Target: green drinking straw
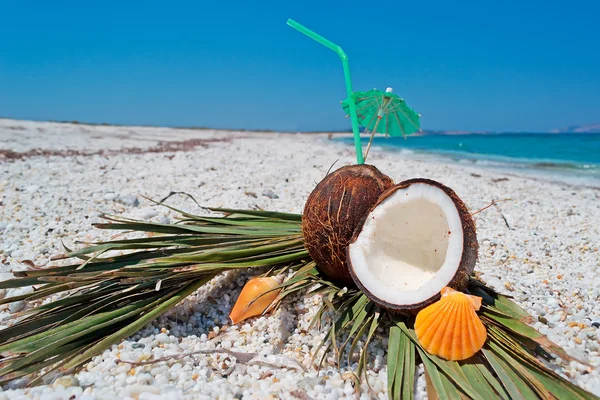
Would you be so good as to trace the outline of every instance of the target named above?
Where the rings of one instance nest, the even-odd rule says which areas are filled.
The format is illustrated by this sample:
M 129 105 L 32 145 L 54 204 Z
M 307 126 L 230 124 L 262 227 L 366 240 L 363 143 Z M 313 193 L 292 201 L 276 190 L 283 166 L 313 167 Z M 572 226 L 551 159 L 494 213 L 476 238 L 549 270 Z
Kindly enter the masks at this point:
M 342 62 L 348 99 L 353 99 L 353 93 L 348 58 L 342 48 L 293 20 L 288 18 L 287 24 L 297 30 L 337 53 Z M 354 101 L 350 101 L 349 108 L 355 145 L 358 164 L 364 164 L 364 160 L 361 147 L 359 125 L 356 110 L 356 106 Z

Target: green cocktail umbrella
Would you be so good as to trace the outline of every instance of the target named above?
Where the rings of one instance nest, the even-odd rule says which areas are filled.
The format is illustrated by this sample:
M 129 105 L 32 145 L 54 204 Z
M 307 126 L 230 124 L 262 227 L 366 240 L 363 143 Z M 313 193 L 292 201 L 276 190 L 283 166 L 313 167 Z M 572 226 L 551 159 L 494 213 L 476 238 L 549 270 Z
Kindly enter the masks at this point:
M 355 92 L 341 103 L 344 111 L 350 114 L 351 105 L 354 104 L 356 112 L 358 123 L 371 133 L 370 139 L 363 158 L 366 159 L 374 137 L 376 133 L 381 133 L 387 136 L 407 136 L 420 130 L 420 115 L 410 108 L 402 98 L 392 92 L 392 88 L 388 88 L 385 92 L 375 89 L 364 92 Z

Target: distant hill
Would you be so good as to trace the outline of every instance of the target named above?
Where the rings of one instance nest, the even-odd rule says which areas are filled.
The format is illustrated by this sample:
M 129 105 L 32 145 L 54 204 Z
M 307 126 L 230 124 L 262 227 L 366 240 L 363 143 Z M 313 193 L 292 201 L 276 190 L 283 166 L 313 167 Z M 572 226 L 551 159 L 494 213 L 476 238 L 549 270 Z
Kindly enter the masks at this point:
M 599 123 L 595 123 L 583 125 L 574 125 L 563 128 L 557 129 L 550 131 L 552 133 L 600 133 L 600 121 Z

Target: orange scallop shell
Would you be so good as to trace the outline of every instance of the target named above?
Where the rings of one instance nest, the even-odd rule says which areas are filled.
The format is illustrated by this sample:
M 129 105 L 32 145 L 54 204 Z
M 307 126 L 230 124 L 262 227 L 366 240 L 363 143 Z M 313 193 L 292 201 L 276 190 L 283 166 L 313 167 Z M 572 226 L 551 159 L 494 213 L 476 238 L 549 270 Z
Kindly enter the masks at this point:
M 276 289 L 282 282 L 281 277 L 257 277 L 249 280 L 242 290 L 229 316 L 233 324 L 235 324 L 251 317 L 263 314 L 276 299 L 281 289 Z
M 472 356 L 482 348 L 487 336 L 486 329 L 476 312 L 481 307 L 481 297 L 471 296 L 446 287 L 441 292 L 442 297 L 439 301 L 425 308 L 418 313 L 415 323 L 415 331 L 419 342 L 427 352 L 452 361 L 464 360 Z

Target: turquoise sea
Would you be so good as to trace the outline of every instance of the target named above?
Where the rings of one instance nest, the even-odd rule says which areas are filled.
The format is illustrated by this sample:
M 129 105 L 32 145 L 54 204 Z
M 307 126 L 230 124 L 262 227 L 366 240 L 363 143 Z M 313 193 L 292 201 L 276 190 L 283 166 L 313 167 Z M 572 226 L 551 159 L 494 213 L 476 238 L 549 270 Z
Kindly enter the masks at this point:
M 510 133 L 504 134 L 430 135 L 386 138 L 382 136 L 375 137 L 373 144 L 375 152 L 380 149 L 402 153 L 409 156 L 420 158 L 435 156 L 437 158 L 443 157 L 449 161 L 473 164 L 480 166 L 506 170 L 514 170 L 547 177 L 552 176 L 574 183 L 600 186 L 600 134 L 576 134 Z M 352 137 L 336 139 L 352 144 Z M 367 137 L 363 138 L 364 147 L 368 141 Z

